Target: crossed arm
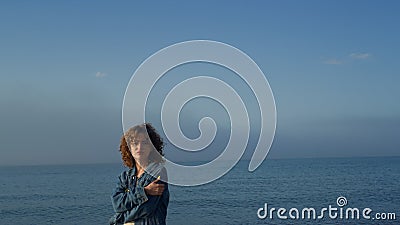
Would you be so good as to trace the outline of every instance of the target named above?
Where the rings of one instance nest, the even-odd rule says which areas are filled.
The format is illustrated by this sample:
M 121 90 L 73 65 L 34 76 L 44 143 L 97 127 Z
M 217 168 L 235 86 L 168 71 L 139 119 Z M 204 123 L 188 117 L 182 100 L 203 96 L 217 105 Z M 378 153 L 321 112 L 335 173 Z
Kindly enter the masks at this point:
M 152 214 L 156 209 L 160 200 L 162 195 L 168 188 L 166 183 L 159 183 L 159 178 L 158 178 L 144 187 L 139 185 L 133 188 L 127 185 L 126 180 L 122 179 L 123 175 L 120 175 L 118 180 L 117 185 L 111 197 L 112 199 L 112 204 L 115 212 L 119 214 L 129 221 L 138 219 L 143 218 Z

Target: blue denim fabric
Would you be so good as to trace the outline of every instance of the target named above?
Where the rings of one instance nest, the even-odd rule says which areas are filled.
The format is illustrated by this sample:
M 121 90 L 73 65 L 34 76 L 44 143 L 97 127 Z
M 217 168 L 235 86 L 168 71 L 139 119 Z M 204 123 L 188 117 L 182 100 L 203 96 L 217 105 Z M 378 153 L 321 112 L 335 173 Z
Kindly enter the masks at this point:
M 165 186 L 163 194 L 159 196 L 147 195 L 146 194 L 143 188 L 155 180 L 158 175 L 164 180 L 167 180 L 167 173 L 165 168 L 160 164 L 153 164 L 148 165 L 148 172 L 149 168 L 155 176 L 150 175 L 146 170 L 140 178 L 135 177 L 136 171 L 136 167 L 123 172 L 119 175 L 117 184 L 111 197 L 113 207 L 116 214 L 109 220 L 110 224 L 123 224 L 127 222 L 133 222 L 137 225 L 165 225 L 166 221 L 167 209 L 169 201 L 169 192 L 167 183 L 161 181 L 158 183 L 163 183 Z

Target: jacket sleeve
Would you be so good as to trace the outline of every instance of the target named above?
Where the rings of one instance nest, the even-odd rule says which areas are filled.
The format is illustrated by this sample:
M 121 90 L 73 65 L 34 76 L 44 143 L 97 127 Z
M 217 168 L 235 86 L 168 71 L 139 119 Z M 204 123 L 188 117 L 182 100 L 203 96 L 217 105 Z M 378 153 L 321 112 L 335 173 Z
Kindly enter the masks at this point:
M 148 201 L 141 205 L 139 205 L 132 209 L 124 212 L 124 215 L 125 221 L 132 221 L 152 215 L 159 205 L 160 201 L 164 201 L 162 200 L 166 198 L 162 196 L 165 195 L 169 195 L 169 194 L 168 190 L 164 190 L 163 195 L 159 196 L 149 196 Z
M 164 188 L 163 194 L 158 196 L 149 195 L 147 200 L 143 204 L 139 204 L 129 210 L 125 211 L 124 214 L 125 221 L 133 221 L 137 219 L 147 217 L 154 213 L 154 212 L 160 205 L 160 201 L 164 204 L 168 205 L 169 197 L 168 183 L 164 182 L 159 182 L 165 185 Z M 167 175 L 165 170 L 164 168 L 161 172 L 161 177 L 165 177 L 165 179 Z
M 124 212 L 128 210 L 131 210 L 149 200 L 145 193 L 144 188 L 144 187 L 138 186 L 137 185 L 133 191 L 129 186 L 131 185 L 128 185 L 129 179 L 125 179 L 127 178 L 126 172 L 124 172 L 118 177 L 118 181 L 116 186 L 111 197 L 114 210 L 116 213 L 120 213 Z

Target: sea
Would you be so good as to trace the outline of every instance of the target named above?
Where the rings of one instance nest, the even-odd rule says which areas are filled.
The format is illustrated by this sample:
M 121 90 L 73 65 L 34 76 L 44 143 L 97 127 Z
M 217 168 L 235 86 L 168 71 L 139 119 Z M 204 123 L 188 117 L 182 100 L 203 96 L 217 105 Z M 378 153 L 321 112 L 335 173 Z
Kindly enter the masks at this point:
M 248 161 L 242 160 L 228 173 L 216 181 L 203 185 L 191 187 L 170 186 L 170 201 L 166 223 L 170 225 L 225 224 L 369 224 L 400 224 L 400 157 L 369 157 L 367 158 L 320 158 L 298 159 L 267 159 L 255 172 L 248 172 Z M 56 224 L 60 225 L 89 224 L 95 225 L 106 224 L 113 213 L 110 196 L 115 186 L 116 178 L 124 168 L 121 164 L 93 164 L 87 165 L 17 166 L 0 166 L 0 224 L 5 225 Z

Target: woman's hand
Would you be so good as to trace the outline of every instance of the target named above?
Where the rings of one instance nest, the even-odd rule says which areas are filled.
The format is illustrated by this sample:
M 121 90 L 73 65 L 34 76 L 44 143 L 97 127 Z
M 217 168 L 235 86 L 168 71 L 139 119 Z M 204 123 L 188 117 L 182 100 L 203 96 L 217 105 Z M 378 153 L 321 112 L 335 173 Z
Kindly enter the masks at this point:
M 146 194 L 153 195 L 162 195 L 162 194 L 164 190 L 164 184 L 160 184 L 156 183 L 160 180 L 160 175 L 158 178 L 149 184 L 145 187 L 144 188 Z

